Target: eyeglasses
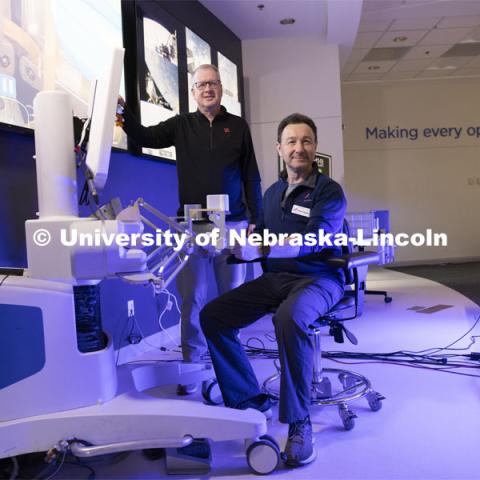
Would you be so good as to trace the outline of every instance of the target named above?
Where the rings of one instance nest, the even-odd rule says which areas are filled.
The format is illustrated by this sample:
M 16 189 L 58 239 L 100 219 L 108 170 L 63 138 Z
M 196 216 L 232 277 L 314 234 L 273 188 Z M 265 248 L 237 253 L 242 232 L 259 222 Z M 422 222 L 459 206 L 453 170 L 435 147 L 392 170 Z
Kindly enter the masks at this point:
M 207 86 L 215 89 L 220 87 L 221 85 L 221 81 L 219 80 L 213 80 L 209 81 L 206 81 L 194 82 L 194 87 L 201 91 L 206 90 Z

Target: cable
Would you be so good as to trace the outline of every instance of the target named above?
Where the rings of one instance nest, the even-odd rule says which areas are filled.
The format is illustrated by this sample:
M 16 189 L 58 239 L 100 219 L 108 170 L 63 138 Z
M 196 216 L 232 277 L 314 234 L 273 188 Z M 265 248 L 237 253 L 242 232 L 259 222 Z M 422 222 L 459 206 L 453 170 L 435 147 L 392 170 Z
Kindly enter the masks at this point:
M 463 335 L 456 340 L 445 347 L 435 347 L 423 350 L 409 352 L 415 354 L 420 353 L 424 353 L 433 350 L 433 354 L 434 353 L 445 350 L 464 350 L 470 348 L 475 342 L 475 338 L 479 338 L 479 336 L 475 336 L 471 337 L 472 341 L 468 347 L 457 349 L 452 349 L 450 348 L 461 340 L 467 335 L 476 327 L 480 320 L 480 313 L 475 320 L 475 321 L 471 328 L 466 331 Z
M 144 334 L 140 326 L 137 321 L 135 316 L 132 316 L 133 319 L 137 328 L 141 335 L 142 339 L 143 342 L 147 345 L 148 345 L 157 350 L 164 351 L 171 351 L 176 353 L 181 352 L 178 350 L 168 349 L 162 346 L 158 346 L 151 343 L 147 340 L 148 337 Z
M 67 452 L 65 448 L 62 452 L 62 456 L 61 460 L 59 464 L 53 473 L 52 473 L 47 477 L 43 480 L 50 480 L 54 478 L 60 471 L 64 464 Z M 36 478 L 41 478 L 39 476 L 44 474 L 47 469 L 51 467 L 50 466 L 49 464 L 48 467 L 41 472 L 40 473 Z
M 160 314 L 158 318 L 158 323 L 161 331 L 163 331 L 175 347 L 178 347 L 177 343 L 173 337 L 169 334 L 168 330 L 164 327 L 162 323 L 162 319 L 166 312 L 170 310 L 173 303 L 174 303 L 179 314 L 180 314 L 180 311 L 176 297 L 167 289 L 163 289 L 155 293 L 155 295 L 158 296 L 162 294 L 167 295 L 167 301 L 164 308 Z M 170 301 L 173 296 L 174 302 Z
M 265 334 L 265 338 L 271 342 L 275 343 L 276 341 L 276 335 L 274 333 L 268 332 L 266 333 Z
M 407 351 L 401 351 L 382 353 L 372 353 L 337 351 L 323 351 L 322 356 L 335 362 L 347 364 L 357 364 L 378 363 L 404 366 L 473 377 L 480 377 L 480 375 L 457 371 L 461 369 L 480 369 L 480 364 L 477 357 L 473 357 L 469 354 L 447 353 L 440 354 L 439 352 L 448 351 L 468 351 L 480 335 L 471 336 L 469 346 L 461 348 L 450 348 L 463 339 L 476 327 L 480 320 L 480 314 L 472 326 L 460 337 L 443 348 L 429 348 L 417 352 Z M 278 350 L 265 348 L 264 342 L 257 337 L 250 337 L 244 346 L 246 352 L 249 357 L 259 359 L 278 359 Z M 272 334 L 268 333 L 264 336 L 269 340 Z M 258 342 L 261 346 L 255 346 L 253 342 Z

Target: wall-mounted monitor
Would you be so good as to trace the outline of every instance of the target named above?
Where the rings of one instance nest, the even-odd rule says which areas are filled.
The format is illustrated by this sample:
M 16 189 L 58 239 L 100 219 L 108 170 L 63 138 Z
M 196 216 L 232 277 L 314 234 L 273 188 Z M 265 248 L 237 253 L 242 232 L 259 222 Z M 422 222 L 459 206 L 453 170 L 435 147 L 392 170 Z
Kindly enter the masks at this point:
M 121 0 L 0 0 L 0 122 L 33 129 L 35 119 L 33 115 L 33 99 L 38 92 L 44 90 L 64 90 L 72 96 L 74 114 L 82 119 L 87 117 L 92 81 L 99 76 L 106 63 L 106 58 L 114 47 L 122 47 L 121 8 Z M 115 128 L 114 145 L 126 149 L 126 138 L 121 129 Z M 122 78 L 121 93 L 124 97 L 124 82 Z
M 238 85 L 238 80 L 237 65 L 230 60 L 218 51 L 218 66 L 223 88 L 223 94 L 222 103 L 230 113 L 241 116 L 241 104 L 239 100 Z
M 197 105 L 191 92 L 193 73 L 201 64 L 211 64 L 211 49 L 208 43 L 188 28 L 185 29 L 186 35 L 186 48 L 187 66 L 188 84 L 189 106 L 189 111 L 193 112 L 197 110 Z
M 141 123 L 146 126 L 154 125 L 180 113 L 178 59 L 177 35 L 175 30 L 170 30 L 160 23 L 146 17 L 143 20 L 145 73 L 144 78 L 139 80 L 142 84 L 145 98 L 140 101 Z M 174 146 L 162 149 L 143 148 L 143 152 L 151 155 L 158 156 L 172 160 L 176 159 Z

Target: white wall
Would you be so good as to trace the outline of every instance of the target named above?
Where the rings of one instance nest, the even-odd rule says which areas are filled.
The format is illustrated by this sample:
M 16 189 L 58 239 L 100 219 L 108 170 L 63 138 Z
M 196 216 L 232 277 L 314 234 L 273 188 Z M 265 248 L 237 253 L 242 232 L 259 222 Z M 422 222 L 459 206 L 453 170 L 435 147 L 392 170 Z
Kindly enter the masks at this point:
M 339 62 L 337 45 L 324 45 L 324 39 L 320 36 L 301 37 L 248 40 L 242 42 L 243 64 L 246 94 L 246 116 L 251 128 L 257 158 L 262 177 L 262 185 L 264 190 L 278 179 L 276 144 L 276 132 L 280 120 L 291 113 L 298 112 L 308 115 L 315 121 L 318 129 L 318 151 L 333 155 L 333 178 L 343 184 L 344 175 Z
M 448 234 L 448 247 L 410 247 L 397 248 L 396 259 L 400 262 L 413 263 L 432 262 L 438 260 L 457 260 L 480 257 L 480 138 L 467 135 L 466 128 L 480 126 L 480 81 L 476 78 L 401 82 L 386 84 L 343 84 L 343 99 L 345 154 L 345 183 L 350 211 L 366 211 L 376 209 L 390 209 L 392 231 L 410 233 L 423 232 L 428 228 Z M 418 128 L 418 139 L 366 139 L 366 127 L 388 127 Z M 450 137 L 426 138 L 422 130 L 432 127 L 463 127 L 459 138 Z

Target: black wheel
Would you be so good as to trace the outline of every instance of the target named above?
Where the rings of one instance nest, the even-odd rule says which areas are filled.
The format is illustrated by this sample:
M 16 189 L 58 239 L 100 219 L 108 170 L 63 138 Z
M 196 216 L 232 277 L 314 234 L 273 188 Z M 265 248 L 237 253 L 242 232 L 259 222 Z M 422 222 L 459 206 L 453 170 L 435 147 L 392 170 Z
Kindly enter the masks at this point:
M 353 416 L 351 417 L 347 417 L 344 419 L 343 420 L 343 425 L 345 430 L 348 431 L 352 430 L 354 428 L 355 424 L 355 417 Z
M 280 453 L 280 448 L 277 442 L 274 437 L 270 436 L 272 435 L 265 434 L 260 437 L 260 440 L 265 440 L 271 442 L 278 450 Z
M 382 408 L 383 404 L 382 402 L 385 398 L 385 397 L 377 392 L 373 391 L 371 391 L 366 395 L 367 401 L 371 410 L 374 412 L 378 411 Z
M 384 302 L 387 303 L 391 303 L 393 299 L 393 298 L 389 296 L 385 296 L 384 298 Z
M 247 461 L 253 472 L 260 475 L 267 475 L 273 472 L 277 468 L 280 461 L 280 450 L 276 442 L 273 443 L 269 440 L 265 439 L 261 439 L 251 444 L 246 451 Z
M 206 403 L 210 405 L 219 405 L 223 403 L 223 399 L 218 383 L 216 379 L 212 379 L 208 381 L 202 383 L 202 395 Z
M 375 399 L 373 400 L 369 400 L 368 403 L 371 410 L 375 412 L 380 410 L 382 407 L 382 401 L 379 399 Z
M 344 429 L 348 431 L 353 429 L 355 425 L 355 418 L 357 418 L 357 415 L 350 410 L 349 409 L 347 405 L 348 404 L 342 403 L 344 404 L 339 404 L 339 414 L 343 424 L 344 428 Z

